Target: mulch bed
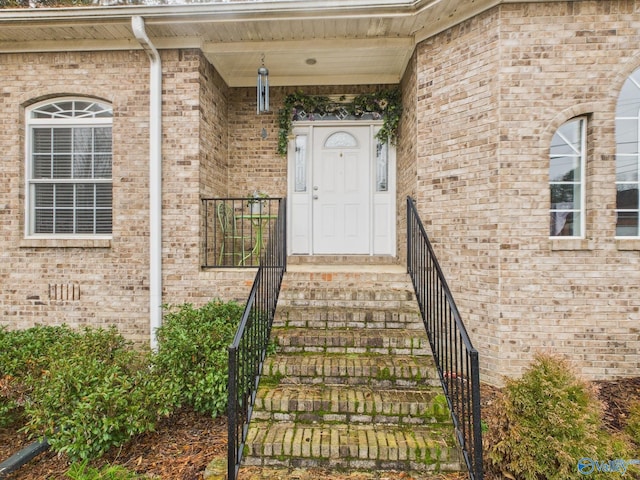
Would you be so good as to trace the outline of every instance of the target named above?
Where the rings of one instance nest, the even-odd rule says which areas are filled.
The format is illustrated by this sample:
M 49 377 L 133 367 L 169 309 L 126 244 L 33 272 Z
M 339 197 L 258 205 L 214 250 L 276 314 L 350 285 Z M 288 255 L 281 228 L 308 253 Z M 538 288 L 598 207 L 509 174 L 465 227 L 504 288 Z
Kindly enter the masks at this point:
M 121 465 L 133 471 L 165 480 L 200 480 L 207 465 L 215 458 L 225 458 L 227 446 L 227 427 L 225 418 L 212 419 L 185 409 L 162 421 L 155 432 L 139 436 L 121 447 L 112 449 L 107 455 L 93 464 L 98 467 L 107 463 Z M 599 396 L 605 407 L 605 426 L 612 430 L 621 430 L 626 423 L 630 405 L 635 401 L 640 401 L 640 377 L 594 382 L 598 388 Z M 66 457 L 47 451 L 7 478 L 7 480 L 54 480 L 69 479 L 65 475 L 69 465 Z M 24 434 L 16 433 L 14 428 L 0 429 L 0 462 L 30 443 Z M 497 388 L 484 385 L 482 389 L 483 409 L 490 410 L 499 392 Z M 310 478 L 321 478 L 325 480 L 356 479 L 363 477 L 339 474 L 334 472 L 308 472 Z M 464 478 L 458 475 L 432 477 L 446 479 Z M 404 473 L 402 478 L 411 478 Z
M 227 426 L 225 417 L 215 419 L 184 409 L 162 421 L 155 432 L 140 435 L 121 447 L 112 449 L 98 461 L 92 464 L 97 467 L 108 463 L 121 465 L 132 471 L 163 479 L 192 480 L 202 479 L 202 474 L 210 461 L 217 457 L 226 457 L 227 449 Z M 65 474 L 69 467 L 67 457 L 48 451 L 9 476 L 6 480 L 49 480 L 68 479 Z M 0 457 L 3 461 L 11 455 L 6 452 L 19 450 L 23 446 L 28 445 L 29 441 L 24 434 L 16 434 L 10 429 L 0 429 Z
M 608 381 L 599 381 L 595 383 L 599 390 L 598 395 L 601 400 L 604 404 L 604 422 L 606 427 L 614 431 L 622 430 L 625 426 L 628 418 L 630 405 L 636 402 L 640 401 L 640 377 Z

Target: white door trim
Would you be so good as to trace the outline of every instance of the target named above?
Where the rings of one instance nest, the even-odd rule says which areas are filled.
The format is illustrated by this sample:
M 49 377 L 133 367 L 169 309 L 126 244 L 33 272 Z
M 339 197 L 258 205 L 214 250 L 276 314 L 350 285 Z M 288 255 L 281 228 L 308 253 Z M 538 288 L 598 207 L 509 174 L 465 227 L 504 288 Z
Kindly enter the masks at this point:
M 382 121 L 307 121 L 295 123 L 289 140 L 288 151 L 288 206 L 287 211 L 288 219 L 288 254 L 313 255 L 313 188 L 312 181 L 314 144 L 313 146 L 314 132 L 315 127 L 329 127 L 347 131 L 352 127 L 368 127 L 370 132 L 369 137 L 370 146 L 369 185 L 369 242 L 368 255 L 396 255 L 396 166 L 395 149 L 392 145 L 388 145 L 388 169 L 386 191 L 377 191 L 376 147 L 378 142 L 374 135 L 382 125 Z M 295 163 L 298 158 L 298 169 Z

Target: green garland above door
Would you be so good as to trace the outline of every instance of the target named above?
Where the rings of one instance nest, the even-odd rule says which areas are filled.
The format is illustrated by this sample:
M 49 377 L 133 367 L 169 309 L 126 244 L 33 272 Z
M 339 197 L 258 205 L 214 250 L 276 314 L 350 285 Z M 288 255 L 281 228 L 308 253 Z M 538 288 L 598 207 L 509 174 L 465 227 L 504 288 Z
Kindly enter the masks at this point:
M 395 144 L 402 108 L 401 92 L 399 88 L 391 88 L 372 93 L 367 93 L 356 96 L 353 100 L 349 101 L 343 96 L 337 101 L 326 96 L 313 96 L 298 92 L 287 95 L 284 100 L 284 106 L 278 111 L 279 130 L 278 153 L 286 156 L 289 137 L 292 129 L 294 120 L 320 120 L 329 116 L 333 118 L 363 118 L 382 119 L 383 124 L 376 137 L 380 142 Z

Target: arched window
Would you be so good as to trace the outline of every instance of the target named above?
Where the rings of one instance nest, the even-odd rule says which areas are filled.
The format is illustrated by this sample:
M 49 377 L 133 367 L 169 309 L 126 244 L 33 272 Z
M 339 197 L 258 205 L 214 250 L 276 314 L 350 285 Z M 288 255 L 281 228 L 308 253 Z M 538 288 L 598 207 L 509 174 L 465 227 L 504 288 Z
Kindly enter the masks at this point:
M 586 118 L 580 117 L 564 123 L 555 133 L 550 149 L 550 158 L 549 177 L 551 208 L 550 213 L 550 236 L 555 236 L 584 237 L 585 212 L 584 203 L 585 142 Z
M 38 104 L 28 109 L 26 117 L 27 127 L 27 159 L 26 163 L 27 203 L 26 228 L 28 236 L 85 236 L 110 235 L 112 230 L 112 109 L 110 105 L 87 99 L 69 99 L 65 98 Z
M 617 192 L 616 211 L 617 215 L 616 230 L 616 236 L 640 236 L 639 223 L 639 214 L 640 208 L 638 192 L 639 188 L 640 150 L 640 69 L 636 69 L 625 82 L 618 98 L 616 114 L 616 188 Z

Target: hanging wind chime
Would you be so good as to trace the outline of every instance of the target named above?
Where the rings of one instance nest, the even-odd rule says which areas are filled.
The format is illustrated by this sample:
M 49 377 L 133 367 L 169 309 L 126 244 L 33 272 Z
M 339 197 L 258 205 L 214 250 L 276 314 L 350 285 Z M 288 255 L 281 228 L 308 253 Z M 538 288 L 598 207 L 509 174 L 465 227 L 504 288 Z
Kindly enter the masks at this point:
M 262 66 L 258 69 L 257 84 L 257 114 L 268 112 L 269 110 L 269 82 L 268 77 L 269 73 L 268 69 L 264 66 L 264 54 L 262 57 Z

